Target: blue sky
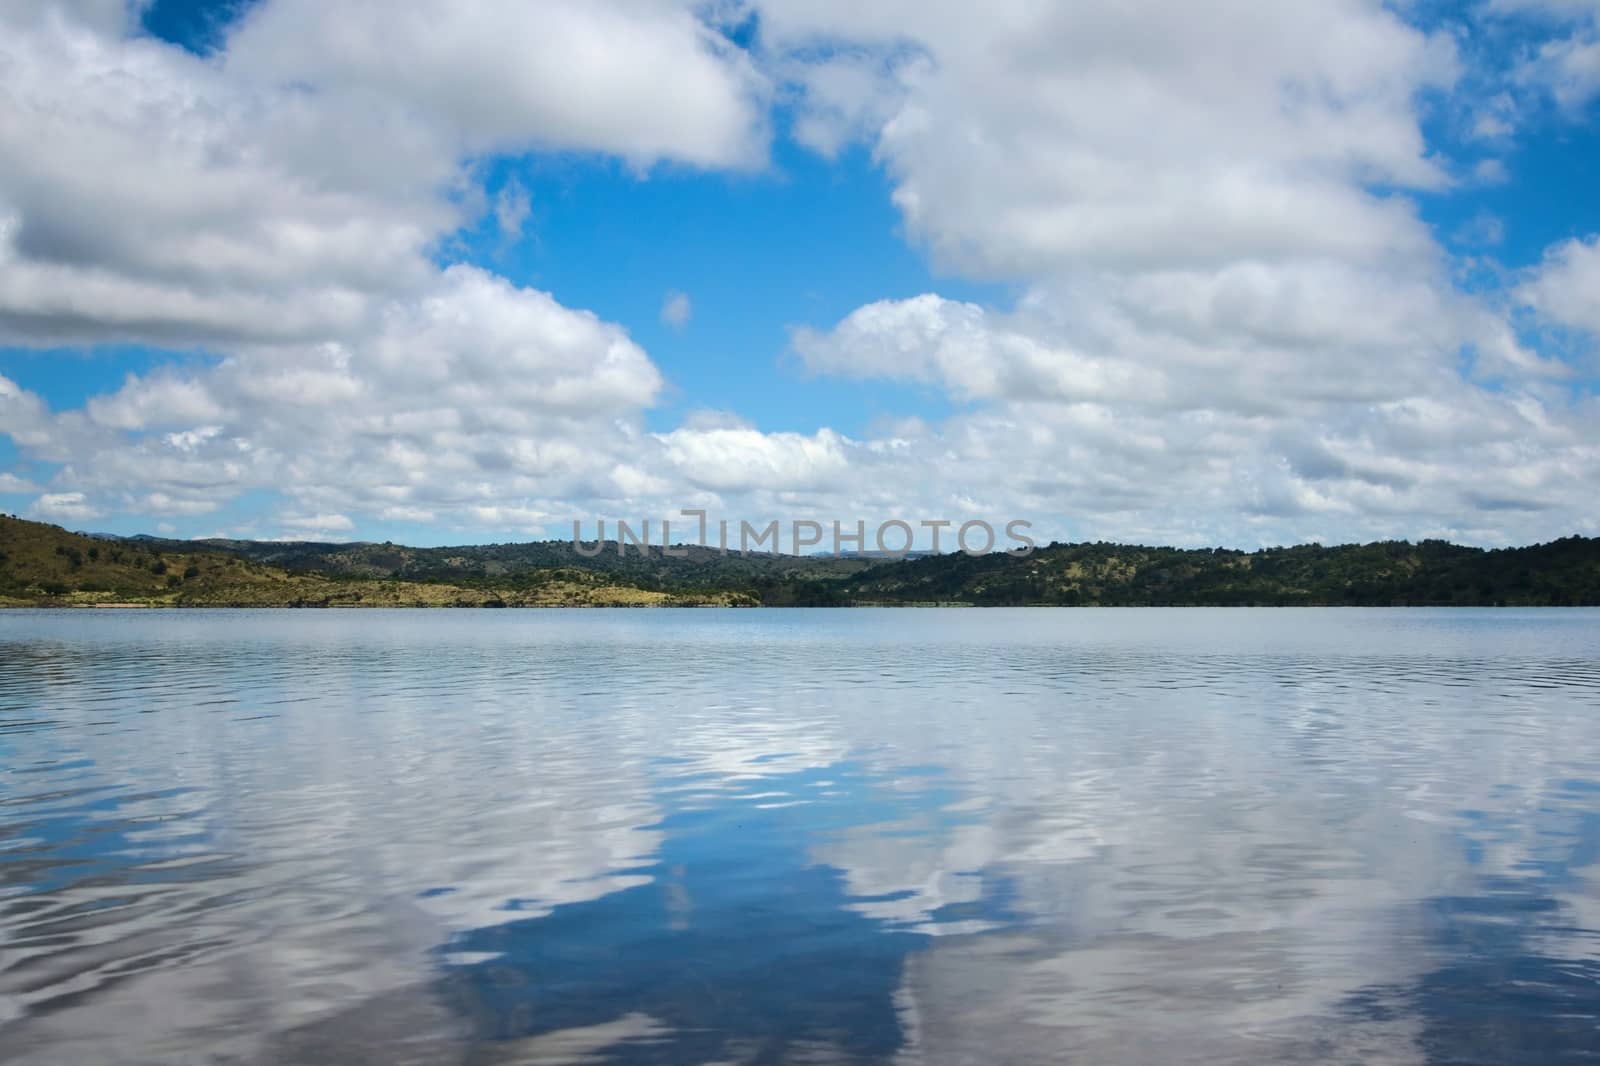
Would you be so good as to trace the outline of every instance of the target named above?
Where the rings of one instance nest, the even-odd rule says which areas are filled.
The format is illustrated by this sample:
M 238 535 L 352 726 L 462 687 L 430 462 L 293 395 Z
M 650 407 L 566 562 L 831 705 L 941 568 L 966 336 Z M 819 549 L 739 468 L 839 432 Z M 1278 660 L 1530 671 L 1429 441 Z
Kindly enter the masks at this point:
M 191 536 L 390 538 L 426 544 L 568 535 L 573 520 L 658 516 L 695 506 L 732 519 L 1026 518 L 1047 536 L 1233 545 L 1434 536 L 1494 545 L 1600 531 L 1588 504 L 1600 475 L 1594 339 L 1600 325 L 1599 7 L 1564 0 L 1390 6 L 1342 0 L 1242 19 L 1225 0 L 1210 5 L 1004 4 L 981 16 L 961 5 L 547 3 L 473 9 L 423 3 L 386 22 L 375 5 L 40 0 L 8 15 L 1 93 L 19 118 L 0 148 L 0 509 L 81 528 Z

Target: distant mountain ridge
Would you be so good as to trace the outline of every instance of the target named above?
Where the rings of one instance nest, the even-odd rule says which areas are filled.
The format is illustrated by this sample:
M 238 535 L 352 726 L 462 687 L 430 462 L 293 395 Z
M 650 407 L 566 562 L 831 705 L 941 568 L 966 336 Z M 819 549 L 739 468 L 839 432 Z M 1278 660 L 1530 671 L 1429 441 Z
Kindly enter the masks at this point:
M 272 542 L 239 540 L 176 541 L 152 537 L 102 538 L 12 518 L 0 518 L 0 603 L 70 603 L 113 597 L 165 605 L 578 605 L 599 603 L 857 606 L 861 605 L 1096 606 L 1368 605 L 1553 606 L 1600 605 L 1600 538 L 1570 537 L 1524 548 L 1482 549 L 1433 540 L 1328 546 L 1314 544 L 1256 550 L 1188 549 L 1095 543 L 1045 545 L 1029 556 L 942 554 L 892 561 L 856 555 L 724 554 L 714 547 L 687 546 L 684 557 L 618 551 L 613 541 L 592 559 L 557 541 L 419 548 L 389 543 Z M 110 555 L 90 560 L 89 546 L 133 554 L 139 566 L 108 568 Z

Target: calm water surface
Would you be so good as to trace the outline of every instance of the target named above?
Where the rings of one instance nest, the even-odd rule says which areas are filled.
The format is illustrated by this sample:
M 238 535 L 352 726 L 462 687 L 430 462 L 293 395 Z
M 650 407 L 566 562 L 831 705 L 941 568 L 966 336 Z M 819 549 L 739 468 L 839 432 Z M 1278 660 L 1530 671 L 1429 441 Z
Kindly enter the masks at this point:
M 1565 1063 L 1600 1059 L 1600 612 L 1391 610 L 862 611 L 0 612 L 0 1060 L 9 1063 L 1273 1063 Z

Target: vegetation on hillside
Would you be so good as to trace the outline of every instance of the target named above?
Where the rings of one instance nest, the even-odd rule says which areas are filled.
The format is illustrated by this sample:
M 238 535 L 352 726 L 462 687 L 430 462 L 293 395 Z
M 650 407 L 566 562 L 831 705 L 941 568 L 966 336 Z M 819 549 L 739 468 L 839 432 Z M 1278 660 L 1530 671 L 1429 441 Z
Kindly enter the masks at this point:
M 527 576 L 555 569 L 575 568 L 606 575 L 618 583 L 641 588 L 709 589 L 784 580 L 832 580 L 852 576 L 876 565 L 873 559 L 856 556 L 801 556 L 753 552 L 746 555 L 698 546 L 673 547 L 684 555 L 665 555 L 657 543 L 646 555 L 630 545 L 620 554 L 614 541 L 591 557 L 576 552 L 569 540 L 421 548 L 388 543 L 358 543 L 272 542 L 233 540 L 187 542 L 134 538 L 138 542 L 181 550 L 217 550 L 295 572 L 314 572 L 343 577 L 386 578 L 431 582 L 515 584 Z
M 844 582 L 836 592 L 848 602 L 957 602 L 978 605 L 1394 605 L 1600 605 L 1600 539 L 1569 537 L 1548 544 L 1490 551 L 1433 540 L 1414 543 L 1396 541 L 1328 547 L 1314 544 L 1246 552 L 1226 549 L 1190 550 L 1106 544 L 1049 545 L 1029 557 L 944 555 L 873 568 Z
M 293 606 L 316 607 L 375 606 L 643 606 L 752 605 L 755 601 L 745 593 L 714 590 L 703 594 L 635 587 L 603 573 L 572 567 L 554 567 L 523 572 L 516 583 L 416 581 L 395 578 L 355 577 L 269 566 L 227 551 L 193 550 L 190 544 L 145 538 L 111 539 L 70 533 L 58 527 L 0 516 L 0 606 Z
M 404 606 L 795 605 L 846 606 L 870 604 L 1051 605 L 1600 605 L 1600 539 L 1573 537 L 1529 547 L 1485 551 L 1435 540 L 1336 546 L 1305 545 L 1254 551 L 1162 548 L 1108 544 L 1052 544 L 1027 556 L 950 554 L 893 561 L 860 557 L 722 554 L 714 549 L 692 548 L 685 557 L 617 552 L 614 543 L 591 559 L 561 541 L 426 549 L 389 544 L 319 544 L 91 537 L 32 522 L 0 517 L 0 604 L 216 606 Z

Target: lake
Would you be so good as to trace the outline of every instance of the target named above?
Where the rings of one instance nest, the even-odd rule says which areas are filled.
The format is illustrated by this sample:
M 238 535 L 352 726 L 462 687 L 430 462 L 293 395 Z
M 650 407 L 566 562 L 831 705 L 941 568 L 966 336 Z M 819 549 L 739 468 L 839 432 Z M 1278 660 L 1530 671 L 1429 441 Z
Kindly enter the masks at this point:
M 1600 610 L 866 610 L 826 611 L 0 611 L 0 1062 L 33 1064 L 144 1063 L 1566 1063 L 1600 1055 Z

